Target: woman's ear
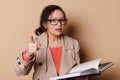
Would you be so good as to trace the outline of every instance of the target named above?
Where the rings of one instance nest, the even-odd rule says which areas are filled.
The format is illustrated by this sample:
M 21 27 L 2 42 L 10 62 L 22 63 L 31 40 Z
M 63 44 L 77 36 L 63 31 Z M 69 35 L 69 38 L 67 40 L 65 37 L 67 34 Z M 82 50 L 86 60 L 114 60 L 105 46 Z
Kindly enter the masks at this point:
M 47 23 L 43 23 L 44 28 L 47 29 Z

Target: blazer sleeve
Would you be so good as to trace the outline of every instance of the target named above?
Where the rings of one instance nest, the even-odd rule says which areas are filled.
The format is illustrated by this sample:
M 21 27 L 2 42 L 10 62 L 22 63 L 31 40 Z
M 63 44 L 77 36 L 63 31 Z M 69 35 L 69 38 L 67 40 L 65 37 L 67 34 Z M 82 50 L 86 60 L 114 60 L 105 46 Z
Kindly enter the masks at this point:
M 31 59 L 33 60 L 28 61 L 28 62 L 24 60 L 23 59 L 23 55 L 22 54 L 24 53 L 21 53 L 17 58 L 16 65 L 15 63 L 14 69 L 16 73 L 17 76 L 20 76 L 27 75 L 31 70 L 36 58 L 36 55 L 33 55 L 35 56 Z M 34 36 L 34 42 L 37 42 L 38 36 Z
M 20 57 L 17 57 L 17 60 L 15 65 L 14 68 L 15 71 L 17 76 L 21 76 L 26 75 L 30 72 L 32 67 L 35 60 L 35 57 L 33 57 L 33 59 L 27 62 L 23 60 L 22 53 L 18 56 Z
M 78 65 L 79 63 L 80 65 L 80 47 L 78 41 L 74 39 L 73 43 L 75 52 L 74 53 L 74 58 Z

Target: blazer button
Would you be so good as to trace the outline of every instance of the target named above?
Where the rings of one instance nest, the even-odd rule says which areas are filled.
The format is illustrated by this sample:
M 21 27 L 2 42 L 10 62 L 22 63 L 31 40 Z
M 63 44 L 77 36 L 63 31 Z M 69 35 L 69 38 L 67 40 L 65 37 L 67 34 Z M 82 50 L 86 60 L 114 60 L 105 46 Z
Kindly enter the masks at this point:
M 18 62 L 19 65 L 21 65 L 21 62 Z
M 39 63 L 39 66 L 42 66 L 42 63 Z

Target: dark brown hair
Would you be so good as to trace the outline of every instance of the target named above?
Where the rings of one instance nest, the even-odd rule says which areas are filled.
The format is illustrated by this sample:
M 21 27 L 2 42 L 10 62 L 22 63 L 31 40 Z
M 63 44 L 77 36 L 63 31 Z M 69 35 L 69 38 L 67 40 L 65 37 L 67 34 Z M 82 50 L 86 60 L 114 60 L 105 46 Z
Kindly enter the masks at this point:
M 35 28 L 35 34 L 38 35 L 39 35 L 46 31 L 46 29 L 43 24 L 43 23 L 47 22 L 48 18 L 52 12 L 54 12 L 56 10 L 61 10 L 63 12 L 64 16 L 65 19 L 66 17 L 64 10 L 59 6 L 57 5 L 49 5 L 44 8 L 40 17 L 40 28 L 39 26 L 36 30 Z

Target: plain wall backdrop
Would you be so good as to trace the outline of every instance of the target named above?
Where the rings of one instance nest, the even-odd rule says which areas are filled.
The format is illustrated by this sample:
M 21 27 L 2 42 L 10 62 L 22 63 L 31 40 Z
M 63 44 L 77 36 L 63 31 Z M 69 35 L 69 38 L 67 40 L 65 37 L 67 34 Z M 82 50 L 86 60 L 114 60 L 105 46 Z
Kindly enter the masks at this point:
M 30 36 L 35 34 L 33 33 L 34 29 L 38 27 L 39 25 L 39 19 L 41 12 L 43 8 L 44 7 L 50 4 L 56 4 L 60 6 L 65 10 L 67 17 L 69 20 L 68 25 L 66 25 L 66 29 L 67 28 L 65 32 L 72 37 L 76 38 L 79 42 L 81 47 L 81 62 L 83 62 L 102 57 L 102 62 L 106 62 L 111 61 L 115 63 L 116 64 L 104 72 L 101 76 L 96 76 L 91 80 L 119 80 L 120 76 L 120 0 L 0 0 L 0 80 L 32 80 L 32 78 L 33 68 L 32 70 L 28 76 L 21 77 L 17 77 L 15 74 L 14 69 L 14 65 L 16 61 L 16 59 L 19 54 L 20 53 L 27 48 L 27 45 L 30 41 Z

